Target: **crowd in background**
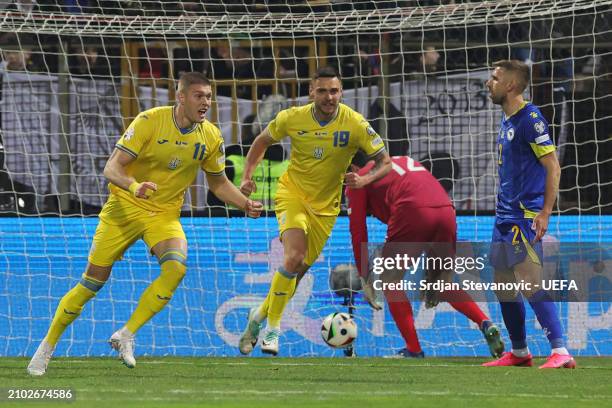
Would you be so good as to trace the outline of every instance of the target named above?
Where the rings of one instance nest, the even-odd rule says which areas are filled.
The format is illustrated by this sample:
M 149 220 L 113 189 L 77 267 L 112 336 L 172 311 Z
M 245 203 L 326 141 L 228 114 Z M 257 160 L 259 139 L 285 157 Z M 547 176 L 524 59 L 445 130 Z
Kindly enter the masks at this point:
M 570 137 L 562 168 L 564 176 L 561 187 L 566 190 L 565 202 L 572 207 L 606 206 L 603 191 L 610 185 L 598 186 L 602 166 L 612 161 L 612 148 L 601 148 L 601 138 L 610 139 L 608 132 L 612 125 L 611 82 L 612 52 L 575 39 L 595 32 L 594 27 L 612 27 L 612 15 L 607 8 L 588 15 L 561 16 L 552 22 L 535 20 L 529 24 L 505 23 L 433 30 L 401 32 L 380 36 L 345 34 L 320 38 L 328 43 L 328 63 L 336 67 L 344 78 L 345 89 L 378 85 L 382 76 L 393 82 L 441 77 L 489 66 L 496 59 L 519 58 L 532 66 L 533 83 L 532 96 L 549 120 L 555 141 L 562 126 L 567 126 Z M 292 78 L 302 80 L 309 77 L 306 48 L 288 47 L 281 49 L 279 59 L 274 60 L 271 48 L 260 46 L 244 47 L 240 42 L 249 36 L 213 39 L 208 47 L 144 48 L 140 50 L 137 75 L 142 78 L 163 79 L 189 71 L 203 72 L 213 80 Z M 67 66 L 72 78 L 115 81 L 118 87 L 121 74 L 121 40 L 94 38 L 60 38 L 48 35 L 19 35 L 4 32 L 0 37 L 1 61 L 0 72 L 43 73 L 58 74 L 61 65 L 60 56 L 67 55 Z M 69 0 L 65 1 L 16 0 L 0 2 L 9 11 L 25 13 L 38 12 L 104 13 L 154 15 L 238 11 L 296 11 L 362 10 L 449 4 L 441 1 L 267 1 L 263 7 L 260 2 L 247 0 L 216 2 L 122 1 Z M 269 83 L 258 86 L 254 95 L 252 85 L 244 83 L 237 86 L 237 97 L 263 99 L 273 91 Z M 596 43 L 609 44 L 612 40 L 612 31 L 599 29 Z M 308 94 L 307 81 L 298 84 L 297 96 Z M 218 86 L 217 93 L 231 97 L 230 86 Z M 281 86 L 278 92 L 290 98 L 288 87 Z M 563 118 L 559 115 L 563 103 L 570 115 Z M 395 154 L 405 154 L 406 144 L 401 147 Z M 468 48 L 456 46 L 463 43 L 468 44 Z M 242 136 L 243 141 L 254 135 Z M 577 184 L 585 188 L 571 188 Z

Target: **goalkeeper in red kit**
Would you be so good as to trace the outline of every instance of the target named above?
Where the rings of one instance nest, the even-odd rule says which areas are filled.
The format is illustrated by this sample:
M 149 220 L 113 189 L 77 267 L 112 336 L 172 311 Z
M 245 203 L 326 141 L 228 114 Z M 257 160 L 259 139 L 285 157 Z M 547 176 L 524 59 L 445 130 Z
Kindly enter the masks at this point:
M 387 225 L 387 235 L 382 257 L 392 257 L 397 254 L 399 243 L 416 243 L 402 245 L 408 256 L 417 257 L 424 251 L 431 255 L 421 243 L 429 243 L 431 247 L 436 248 L 435 243 L 440 243 L 437 248 L 447 248 L 447 255 L 454 255 L 456 240 L 456 228 L 455 210 L 446 192 L 434 176 L 418 162 L 407 156 L 392 157 L 392 170 L 383 178 L 373 183 L 367 184 L 372 162 L 367 163 L 363 168 L 353 165 L 352 171 L 357 174 L 357 188 L 346 188 L 346 194 L 352 243 L 355 260 L 360 276 L 366 281 L 369 270 L 362 265 L 362 257 L 369 254 L 362 254 L 362 244 L 369 242 L 365 216 L 371 214 Z M 492 356 L 500 356 L 504 349 L 499 330 L 482 311 L 467 293 L 462 290 L 452 290 L 434 293 L 435 300 L 428 299 L 428 305 L 435 305 L 438 300 L 447 301 L 456 309 L 478 325 L 485 336 Z M 389 290 L 383 287 L 383 292 L 393 318 L 406 344 L 406 348 L 399 351 L 396 357 L 424 357 L 415 328 L 412 307 L 404 290 Z M 364 295 L 371 306 L 379 311 L 382 307 L 376 302 L 371 280 L 368 284 L 364 282 Z M 388 273 L 385 280 L 398 282 L 403 278 L 405 271 L 395 271 L 389 279 Z

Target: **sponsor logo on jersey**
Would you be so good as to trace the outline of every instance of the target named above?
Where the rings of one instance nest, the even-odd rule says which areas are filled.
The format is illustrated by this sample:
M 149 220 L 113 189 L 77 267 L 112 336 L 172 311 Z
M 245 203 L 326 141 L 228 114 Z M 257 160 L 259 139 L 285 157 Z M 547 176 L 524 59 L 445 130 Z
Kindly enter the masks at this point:
M 371 144 L 372 146 L 376 146 L 383 143 L 383 142 L 380 136 L 378 136 L 372 140 Z
M 186 146 L 190 143 L 181 141 L 175 141 L 175 144 L 180 147 L 185 146 Z
M 182 162 L 179 158 L 174 158 L 169 162 L 168 167 L 170 170 L 174 170 L 180 166 Z
M 315 132 L 315 136 L 318 137 L 325 137 L 329 134 L 325 131 L 321 131 L 323 132 Z
M 159 139 L 158 138 L 157 143 L 161 145 L 162 144 L 168 143 L 170 141 L 167 139 Z
M 124 136 L 124 140 L 126 141 L 129 141 L 133 136 L 135 133 L 135 128 L 130 128 L 125 132 Z
M 299 130 L 298 132 L 297 130 L 297 135 L 300 136 L 305 134 L 309 132 L 304 130 Z

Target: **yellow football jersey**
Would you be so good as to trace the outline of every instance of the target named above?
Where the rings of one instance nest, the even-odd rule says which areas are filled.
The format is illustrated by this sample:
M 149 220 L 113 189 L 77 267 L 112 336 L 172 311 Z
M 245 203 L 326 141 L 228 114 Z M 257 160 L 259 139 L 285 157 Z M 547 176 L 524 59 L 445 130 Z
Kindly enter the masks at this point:
M 136 159 L 127 166 L 127 174 L 134 177 L 137 182 L 151 181 L 157 184 L 157 191 L 147 200 L 134 197 L 131 193 L 109 183 L 111 194 L 110 201 L 114 196 L 149 211 L 170 211 L 180 209 L 183 203 L 184 193 L 194 180 L 200 167 L 208 174 L 216 175 L 224 173 L 225 163 L 223 140 L 219 128 L 207 121 L 196 125 L 183 134 L 175 122 L 173 106 L 164 106 L 151 109 L 140 113 L 130 125 L 115 146 Z
M 314 213 L 322 215 L 337 215 L 340 209 L 341 192 L 345 173 L 355 153 L 361 149 L 367 156 L 372 156 L 384 149 L 384 142 L 363 116 L 344 104 L 340 104 L 336 117 L 327 123 L 321 124 L 315 118 L 313 112 L 314 103 L 298 107 L 289 108 L 278 113 L 268 126 L 269 132 L 273 139 L 278 141 L 285 137 L 291 137 L 291 156 L 288 170 L 280 177 L 277 198 L 282 197 L 284 188 L 301 198 L 311 209 Z

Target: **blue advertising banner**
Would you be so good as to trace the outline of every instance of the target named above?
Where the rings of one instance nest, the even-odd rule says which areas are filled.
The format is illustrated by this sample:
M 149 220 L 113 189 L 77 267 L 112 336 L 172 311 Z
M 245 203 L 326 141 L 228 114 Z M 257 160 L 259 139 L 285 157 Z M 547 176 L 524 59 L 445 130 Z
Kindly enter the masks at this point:
M 276 218 L 271 217 L 254 220 L 239 218 L 183 218 L 182 222 L 189 242 L 188 273 L 168 306 L 141 329 L 136 338 L 136 355 L 236 356 L 238 339 L 245 325 L 248 309 L 260 303 L 265 298 L 273 272 L 282 262 L 282 246 L 278 239 Z M 45 334 L 59 300 L 80 278 L 86 265 L 88 251 L 97 222 L 96 218 L 0 218 L 0 356 L 31 356 Z M 125 323 L 143 291 L 158 274 L 158 264 L 140 240 L 115 265 L 111 278 L 94 299 L 86 305 L 82 314 L 64 334 L 58 345 L 56 356 L 101 356 L 113 354 L 106 343 L 111 334 Z M 343 355 L 324 344 L 320 335 L 321 321 L 329 313 L 348 310 L 342 299 L 329 289 L 329 273 L 353 263 L 347 217 L 340 217 L 321 256 L 302 281 L 284 316 L 280 355 L 290 357 Z M 488 349 L 477 327 L 445 302 L 427 310 L 421 301 L 412 303 L 420 341 L 427 356 L 488 356 Z M 608 298 L 600 301 L 558 303 L 569 347 L 575 355 L 612 355 L 612 311 Z M 373 313 L 359 293 L 355 298 L 358 333 L 355 348 L 358 356 L 381 356 L 393 354 L 405 345 L 387 309 Z M 612 216 L 563 216 L 551 218 L 547 242 L 590 242 L 610 245 L 612 241 Z M 493 217 L 458 216 L 459 240 L 488 242 L 491 236 Z M 549 354 L 548 343 L 531 311 L 527 306 L 527 325 L 529 346 L 534 354 Z M 597 265 L 580 265 L 581 260 L 571 256 L 559 257 L 558 267 L 565 270 L 586 267 L 612 271 L 612 261 L 605 255 Z M 374 219 L 369 219 L 370 242 L 384 242 L 385 226 Z M 499 306 L 495 301 L 478 303 L 492 320 L 503 327 Z M 612 282 L 603 275 L 596 284 L 611 290 Z

